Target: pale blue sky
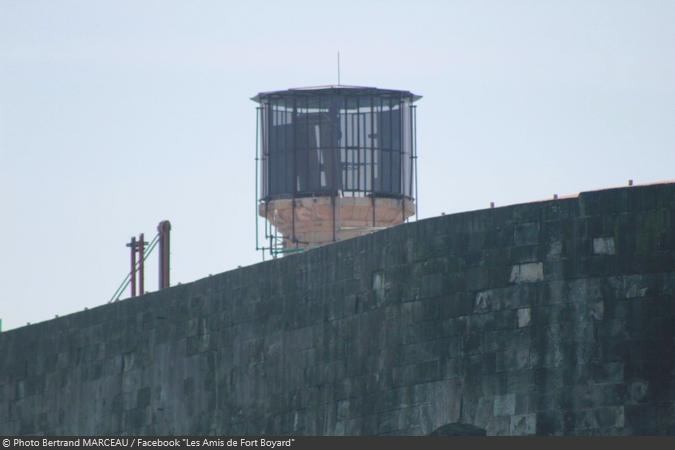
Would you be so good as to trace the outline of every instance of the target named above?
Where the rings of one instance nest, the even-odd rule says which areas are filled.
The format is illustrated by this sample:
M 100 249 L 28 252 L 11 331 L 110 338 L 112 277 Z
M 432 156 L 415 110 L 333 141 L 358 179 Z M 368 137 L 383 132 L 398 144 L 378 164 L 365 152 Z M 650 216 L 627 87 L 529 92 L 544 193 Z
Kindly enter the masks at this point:
M 248 100 L 259 92 L 337 83 L 336 52 L 341 51 L 341 84 L 408 90 L 425 97 L 418 104 L 419 201 L 421 218 L 488 207 L 491 200 L 499 206 L 627 184 L 628 178 L 643 183 L 675 179 L 675 2 L 669 1 L 287 1 L 6 1 L 0 2 L 0 313 L 4 330 L 105 304 L 129 270 L 127 240 L 143 231 L 151 240 L 161 219 L 172 221 L 172 282 L 184 283 L 262 260 L 254 248 L 254 196 L 255 104 Z M 146 290 L 156 290 L 156 253 L 147 264 Z

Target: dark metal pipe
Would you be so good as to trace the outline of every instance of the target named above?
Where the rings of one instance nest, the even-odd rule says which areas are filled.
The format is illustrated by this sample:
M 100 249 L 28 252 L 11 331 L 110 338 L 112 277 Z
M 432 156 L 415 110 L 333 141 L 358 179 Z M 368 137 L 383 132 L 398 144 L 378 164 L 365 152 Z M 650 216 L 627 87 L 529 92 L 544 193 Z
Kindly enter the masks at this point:
M 163 221 L 158 225 L 159 239 L 159 289 L 169 288 L 170 284 L 170 235 L 171 225 L 169 221 Z

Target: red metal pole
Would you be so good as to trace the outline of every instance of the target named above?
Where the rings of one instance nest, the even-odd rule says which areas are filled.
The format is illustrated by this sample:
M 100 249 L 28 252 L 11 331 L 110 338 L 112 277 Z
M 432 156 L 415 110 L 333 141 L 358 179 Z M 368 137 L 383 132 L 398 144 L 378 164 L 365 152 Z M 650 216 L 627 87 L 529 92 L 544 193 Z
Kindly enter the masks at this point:
M 171 225 L 169 221 L 162 221 L 158 226 L 158 231 L 160 235 L 159 240 L 159 289 L 169 288 L 170 284 L 169 274 L 170 270 L 170 233 Z
M 130 245 L 131 249 L 131 297 L 136 297 L 136 261 L 135 257 L 136 249 L 136 238 L 132 236 Z
M 145 246 L 144 235 L 142 232 L 140 235 L 140 240 L 138 249 L 139 253 L 139 295 L 143 295 L 145 293 L 144 288 L 144 248 Z

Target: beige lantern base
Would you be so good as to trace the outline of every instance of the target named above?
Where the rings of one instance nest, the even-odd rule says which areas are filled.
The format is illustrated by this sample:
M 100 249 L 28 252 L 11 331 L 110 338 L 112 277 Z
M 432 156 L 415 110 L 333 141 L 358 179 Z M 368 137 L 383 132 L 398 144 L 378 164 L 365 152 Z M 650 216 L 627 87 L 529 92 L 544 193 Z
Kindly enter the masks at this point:
M 415 204 L 407 199 L 376 198 L 373 202 L 371 197 L 349 197 L 335 198 L 335 206 L 333 206 L 331 197 L 303 197 L 305 198 L 273 200 L 259 205 L 259 215 L 267 218 L 283 237 L 283 250 L 297 248 L 311 248 L 367 234 L 379 229 L 391 227 L 403 223 L 405 219 L 415 214 Z M 294 234 L 296 243 L 292 239 Z M 295 221 L 292 220 L 295 212 Z

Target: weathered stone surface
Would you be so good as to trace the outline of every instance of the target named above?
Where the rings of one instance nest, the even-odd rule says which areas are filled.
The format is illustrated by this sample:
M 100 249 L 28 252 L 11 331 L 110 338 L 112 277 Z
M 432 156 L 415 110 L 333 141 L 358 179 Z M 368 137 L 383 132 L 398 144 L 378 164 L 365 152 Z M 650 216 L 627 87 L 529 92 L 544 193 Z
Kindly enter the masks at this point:
M 615 246 L 615 242 L 614 237 L 602 237 L 598 238 L 593 238 L 593 254 L 603 254 L 612 255 L 616 253 Z
M 510 282 L 514 283 L 532 283 L 544 280 L 543 271 L 543 263 L 537 262 L 532 263 L 527 263 L 515 265 L 511 268 Z
M 411 435 L 520 435 L 675 434 L 675 230 L 675 183 L 582 193 L 578 197 L 444 216 L 404 225 L 127 300 L 0 334 L 0 434 L 115 435 L 165 434 L 314 435 L 347 434 Z M 363 210 L 348 220 L 364 220 Z

